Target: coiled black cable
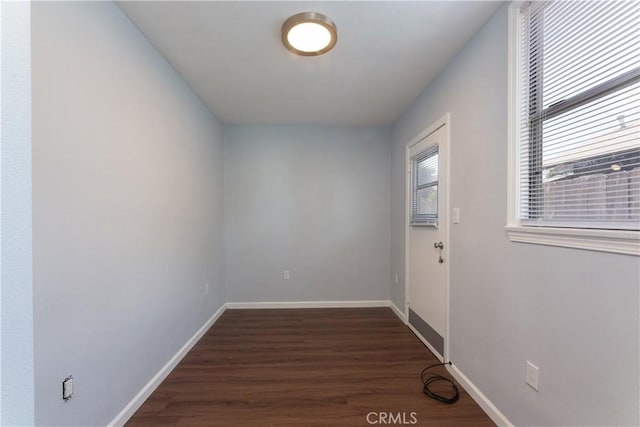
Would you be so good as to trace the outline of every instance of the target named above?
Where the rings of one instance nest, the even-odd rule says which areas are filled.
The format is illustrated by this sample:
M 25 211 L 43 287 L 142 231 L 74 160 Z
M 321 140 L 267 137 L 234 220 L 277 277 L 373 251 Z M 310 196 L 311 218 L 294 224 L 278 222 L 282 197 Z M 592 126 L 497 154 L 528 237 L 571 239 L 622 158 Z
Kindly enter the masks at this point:
M 430 366 L 422 370 L 420 377 L 423 384 L 423 392 L 428 396 L 443 403 L 452 404 L 459 400 L 459 391 L 455 383 L 449 379 L 441 375 L 433 373 L 427 373 L 428 370 L 437 366 L 452 365 L 451 361 L 446 363 L 441 363 Z M 446 396 L 433 392 L 430 388 L 431 385 L 437 382 L 444 382 L 450 385 L 453 392 L 453 396 Z

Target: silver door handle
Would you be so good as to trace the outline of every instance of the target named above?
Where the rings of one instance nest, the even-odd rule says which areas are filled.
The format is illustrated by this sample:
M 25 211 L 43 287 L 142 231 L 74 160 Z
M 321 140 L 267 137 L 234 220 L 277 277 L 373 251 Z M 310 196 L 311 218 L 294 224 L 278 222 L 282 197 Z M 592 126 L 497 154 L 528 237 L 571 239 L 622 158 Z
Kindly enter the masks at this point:
M 444 260 L 442 256 L 442 252 L 444 247 L 444 245 L 442 241 L 438 242 L 434 242 L 434 248 L 436 248 L 440 250 L 439 253 L 439 257 L 438 261 L 440 264 L 444 263 Z

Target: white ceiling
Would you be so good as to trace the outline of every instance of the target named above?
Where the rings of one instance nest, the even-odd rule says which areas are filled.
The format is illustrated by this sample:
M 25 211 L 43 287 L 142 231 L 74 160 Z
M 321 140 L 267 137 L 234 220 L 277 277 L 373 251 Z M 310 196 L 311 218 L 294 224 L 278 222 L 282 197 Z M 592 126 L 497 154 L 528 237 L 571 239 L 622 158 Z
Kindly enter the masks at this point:
M 121 8 L 174 67 L 221 121 L 228 124 L 259 124 L 384 125 L 394 122 L 408 105 L 471 38 L 500 6 L 501 2 L 393 1 L 380 2 L 340 1 L 317 2 L 305 1 L 261 1 L 157 2 L 117 2 Z M 321 12 L 333 19 L 338 28 L 338 42 L 334 50 L 320 57 L 299 57 L 286 50 L 280 40 L 280 26 L 289 16 L 303 11 Z

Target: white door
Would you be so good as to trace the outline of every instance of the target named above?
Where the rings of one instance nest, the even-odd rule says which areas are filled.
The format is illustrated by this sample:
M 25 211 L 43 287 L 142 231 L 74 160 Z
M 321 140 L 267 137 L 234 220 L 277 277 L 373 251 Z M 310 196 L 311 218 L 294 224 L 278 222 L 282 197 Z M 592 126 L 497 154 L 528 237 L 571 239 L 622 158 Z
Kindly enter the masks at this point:
M 407 229 L 407 253 L 408 264 L 407 317 L 409 325 L 423 342 L 441 359 L 445 356 L 446 323 L 447 315 L 448 246 L 448 125 L 445 123 L 414 144 L 407 147 L 408 156 L 407 192 L 409 204 L 409 211 Z

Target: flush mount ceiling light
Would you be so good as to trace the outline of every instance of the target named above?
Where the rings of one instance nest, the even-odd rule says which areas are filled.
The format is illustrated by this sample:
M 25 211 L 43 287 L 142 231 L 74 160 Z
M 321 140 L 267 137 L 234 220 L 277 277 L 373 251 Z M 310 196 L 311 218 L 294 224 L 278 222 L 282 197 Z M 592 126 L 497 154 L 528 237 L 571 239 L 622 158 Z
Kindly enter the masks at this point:
M 285 21 L 282 27 L 282 41 L 285 47 L 292 52 L 304 56 L 314 56 L 321 55 L 331 50 L 335 45 L 337 41 L 337 29 L 333 21 L 326 16 L 322 14 L 314 12 L 304 12 L 292 16 Z

